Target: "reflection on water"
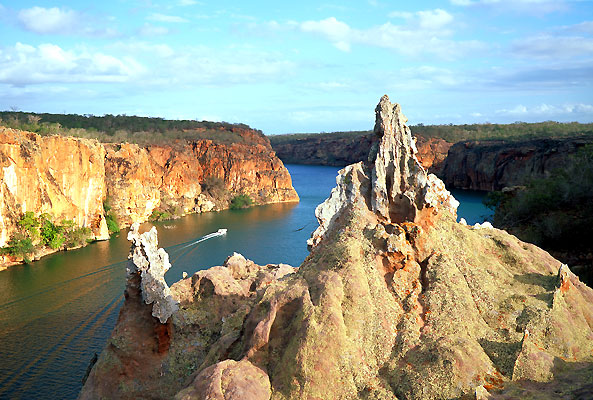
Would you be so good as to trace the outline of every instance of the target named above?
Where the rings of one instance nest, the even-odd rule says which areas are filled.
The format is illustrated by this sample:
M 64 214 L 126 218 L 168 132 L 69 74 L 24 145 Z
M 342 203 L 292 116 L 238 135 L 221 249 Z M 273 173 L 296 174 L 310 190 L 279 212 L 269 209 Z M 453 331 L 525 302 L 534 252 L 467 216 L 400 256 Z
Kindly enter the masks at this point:
M 69 399 L 76 398 L 89 361 L 95 352 L 100 352 L 113 329 L 121 303 L 125 280 L 126 258 L 130 247 L 123 230 L 118 236 L 75 251 L 56 253 L 30 265 L 12 267 L 0 274 L 0 399 Z M 307 255 L 306 240 L 317 225 L 314 215 L 314 208 L 327 197 L 335 183 L 337 168 L 329 167 L 289 165 L 289 169 L 300 198 L 300 203 L 275 204 L 243 210 L 191 215 L 177 220 L 156 223 L 160 244 L 169 252 L 172 267 L 165 277 L 170 284 L 180 279 L 184 271 L 190 273 L 220 264 L 236 250 L 259 264 L 284 262 L 297 267 Z M 473 219 L 463 214 L 466 201 L 474 205 L 469 208 L 477 212 L 482 196 L 465 192 L 453 193 L 462 203 L 459 214 L 472 223 Z M 228 228 L 227 235 L 210 239 L 193 246 L 187 244 L 221 228 Z M 140 230 L 150 229 L 150 224 L 145 224 Z

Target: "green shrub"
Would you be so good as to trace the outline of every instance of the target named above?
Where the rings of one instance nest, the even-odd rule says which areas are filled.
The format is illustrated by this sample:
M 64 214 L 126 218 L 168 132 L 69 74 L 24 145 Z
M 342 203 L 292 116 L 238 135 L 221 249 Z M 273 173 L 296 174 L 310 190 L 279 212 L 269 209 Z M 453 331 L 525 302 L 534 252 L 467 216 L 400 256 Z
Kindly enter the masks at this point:
M 105 215 L 106 222 L 109 233 L 109 234 L 118 233 L 120 230 L 119 225 L 117 219 L 114 214 L 110 213 L 109 213 Z
M 33 212 L 29 211 L 24 213 L 20 219 L 17 223 L 18 227 L 29 237 L 35 240 L 39 235 L 38 229 L 40 225 L 40 222 Z
M 253 199 L 247 195 L 243 194 L 235 196 L 231 201 L 230 208 L 231 209 L 240 209 L 250 207 L 253 203 Z
M 548 178 L 530 180 L 524 189 L 513 194 L 495 193 L 488 196 L 485 204 L 495 206 L 494 224 L 505 229 L 509 229 L 523 239 L 541 246 L 552 248 L 558 247 L 573 248 L 588 246 L 587 239 L 593 235 L 593 146 L 585 146 L 567 161 L 564 168 L 553 171 Z
M 149 218 L 150 221 L 160 221 L 170 219 L 172 216 L 172 214 L 166 211 L 162 211 L 155 209 L 151 214 Z
M 63 239 L 63 243 L 66 248 L 73 248 L 82 246 L 89 242 L 92 232 L 90 228 L 86 227 L 80 227 L 76 225 L 74 221 L 65 219 L 61 221 L 61 226 L 60 226 Z
M 108 197 L 103 202 L 104 214 L 108 231 L 110 235 L 116 233 L 120 232 L 119 224 L 116 216 L 111 212 L 111 207 Z
M 40 230 L 40 234 L 43 244 L 55 250 L 55 249 L 61 248 L 65 241 L 65 238 L 62 233 L 63 229 L 62 226 L 54 224 L 51 219 L 51 215 L 47 214 L 42 214 L 39 218 L 41 227 Z
M 5 255 L 9 255 L 15 257 L 22 257 L 26 264 L 31 261 L 29 257 L 34 251 L 34 246 L 32 240 L 24 234 L 19 232 L 11 237 L 6 246 L 0 249 L 0 254 Z

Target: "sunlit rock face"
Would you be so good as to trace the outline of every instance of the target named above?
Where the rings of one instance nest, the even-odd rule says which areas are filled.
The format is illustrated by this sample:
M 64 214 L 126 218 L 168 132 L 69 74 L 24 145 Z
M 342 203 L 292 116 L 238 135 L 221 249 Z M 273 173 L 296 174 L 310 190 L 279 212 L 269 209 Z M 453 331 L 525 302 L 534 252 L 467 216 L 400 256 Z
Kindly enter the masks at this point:
M 106 174 L 108 197 L 113 210 L 124 224 L 147 221 L 154 210 L 167 210 L 176 215 L 227 208 L 232 197 L 239 194 L 249 195 L 258 204 L 298 201 L 298 196 L 292 185 L 290 174 L 268 145 L 258 143 L 242 144 L 238 143 L 226 144 L 215 143 L 209 140 L 201 140 L 194 142 L 180 141 L 167 145 L 153 145 L 145 147 L 133 144 L 107 145 Z M 212 190 L 204 182 L 217 182 L 219 186 Z
M 593 384 L 593 290 L 580 282 L 570 270 L 541 249 L 521 241 L 503 231 L 487 227 L 477 229 L 455 222 L 456 203 L 438 179 L 425 173 L 414 157 L 414 146 L 399 107 L 384 96 L 377 107 L 376 142 L 368 160 L 342 169 L 330 198 L 317 211 L 322 229 L 315 232 L 310 254 L 297 270 L 284 265 L 259 266 L 235 253 L 221 266 L 201 271 L 172 285 L 169 292 L 180 305 L 164 325 L 151 316 L 155 325 L 140 324 L 131 309 L 133 304 L 145 305 L 139 296 L 127 299 L 112 338 L 94 367 L 80 398 L 279 399 L 388 399 L 525 398 L 590 397 Z M 156 326 L 166 327 L 167 335 L 159 334 Z M 166 346 L 159 345 L 159 337 L 167 336 Z
M 4 246 L 10 237 L 17 229 L 17 223 L 21 214 L 31 210 L 36 214 L 51 213 L 58 222 L 64 219 L 74 220 L 77 225 L 90 228 L 94 237 L 98 239 L 108 239 L 108 232 L 103 213 L 102 201 L 106 193 L 104 160 L 105 151 L 102 145 L 94 140 L 53 136 L 42 137 L 34 133 L 0 127 L 0 246 Z
M 240 194 L 248 195 L 258 204 L 298 201 L 289 172 L 275 155 L 267 139 L 261 133 L 245 128 L 237 128 L 243 143 L 216 143 L 210 140 L 189 141 L 178 140 L 166 145 L 140 146 L 136 144 L 102 144 L 94 140 L 59 136 L 43 137 L 34 133 L 0 127 L 0 247 L 4 246 L 17 230 L 17 224 L 22 214 L 30 210 L 35 214 L 50 213 L 56 221 L 73 220 L 78 226 L 90 228 L 94 239 L 103 240 L 109 238 L 102 202 L 107 202 L 121 227 L 148 221 L 154 211 L 164 212 L 169 217 L 176 217 L 190 213 L 199 213 L 228 208 L 233 197 Z M 0 267 L 19 261 L 0 256 Z

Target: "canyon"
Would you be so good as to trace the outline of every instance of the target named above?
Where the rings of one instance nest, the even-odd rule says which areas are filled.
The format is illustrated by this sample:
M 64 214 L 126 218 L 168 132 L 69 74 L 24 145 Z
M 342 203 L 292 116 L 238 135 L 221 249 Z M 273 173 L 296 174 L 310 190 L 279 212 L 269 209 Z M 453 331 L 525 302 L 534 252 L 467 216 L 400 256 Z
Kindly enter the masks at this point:
M 448 188 L 490 191 L 525 184 L 527 179 L 547 177 L 554 169 L 564 166 L 568 159 L 584 146 L 593 144 L 593 138 L 589 135 L 570 137 L 508 141 L 498 140 L 464 140 L 454 143 L 436 137 L 425 137 L 416 135 L 417 157 L 423 166 L 443 180 Z M 271 137 L 272 145 L 280 159 L 288 163 L 343 166 L 360 161 L 365 161 L 371 146 L 372 133 L 357 135 L 345 135 L 337 136 L 330 134 L 309 135 L 306 137 L 287 140 Z
M 260 132 L 238 127 L 231 132 L 238 139 L 229 144 L 206 139 L 192 141 L 177 139 L 165 144 L 101 143 L 95 140 L 60 136 L 41 136 L 35 133 L 0 127 L 0 247 L 5 246 L 10 238 L 19 229 L 18 223 L 22 215 L 29 211 L 37 215 L 48 212 L 56 221 L 71 220 L 78 226 L 91 228 L 91 239 L 102 240 L 109 238 L 105 216 L 104 201 L 121 226 L 128 226 L 135 222 L 144 222 L 155 217 L 177 217 L 188 213 L 214 211 L 228 208 L 236 195 L 247 195 L 257 204 L 298 201 L 298 196 L 292 185 L 290 175 L 271 147 L 268 140 Z M 21 260 L 8 256 L 1 256 L 0 265 L 9 265 Z M 48 248 L 36 251 L 35 258 L 52 251 Z
M 163 278 L 170 265 L 168 254 L 159 248 L 156 228 L 142 234 L 135 223 L 128 236 L 131 245 L 124 302 L 113 335 L 89 373 L 79 399 L 117 398 L 236 399 L 385 399 L 588 398 L 593 394 L 593 290 L 580 281 L 569 268 L 542 250 L 500 230 L 484 225 L 469 226 L 455 222 L 458 203 L 435 175 L 427 173 L 417 158 L 418 151 L 400 107 L 384 95 L 375 110 L 376 120 L 370 153 L 366 159 L 341 169 L 330 197 L 315 210 L 319 225 L 308 242 L 310 254 L 297 269 L 284 264 L 257 265 L 239 254 L 230 255 L 223 265 L 198 272 L 168 286 Z

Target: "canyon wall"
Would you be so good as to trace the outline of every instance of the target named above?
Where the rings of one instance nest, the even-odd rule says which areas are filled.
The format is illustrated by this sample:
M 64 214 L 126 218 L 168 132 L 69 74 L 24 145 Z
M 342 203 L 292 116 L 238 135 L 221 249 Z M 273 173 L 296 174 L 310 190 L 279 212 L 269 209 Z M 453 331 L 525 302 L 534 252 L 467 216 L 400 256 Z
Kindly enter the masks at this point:
M 133 242 L 129 260 L 125 299 L 114 332 L 91 371 L 80 394 L 79 399 L 119 398 L 256 400 L 261 399 L 441 399 L 590 398 L 593 393 L 593 290 L 580 282 L 570 269 L 542 250 L 488 225 L 471 227 L 455 222 L 457 203 L 437 177 L 426 172 L 416 158 L 416 148 L 399 105 L 384 96 L 377 107 L 374 144 L 367 160 L 342 168 L 330 197 L 315 210 L 319 225 L 309 242 L 311 253 L 297 269 L 283 264 L 256 265 L 235 252 L 220 266 L 202 270 L 168 287 L 163 276 L 169 267 L 167 252 L 158 248 L 156 228 L 141 234 L 135 225 L 127 237 Z
M 547 176 L 552 170 L 564 167 L 569 157 L 581 147 L 593 143 L 593 138 L 579 137 L 580 138 L 540 139 L 516 142 L 496 141 L 478 141 L 457 143 L 450 148 L 440 176 L 447 186 L 462 189 L 481 190 L 490 191 L 523 184 L 530 178 L 541 178 Z
M 291 177 L 281 161 L 276 156 L 268 144 L 245 144 L 241 143 L 219 144 L 207 139 L 193 142 L 179 141 L 166 146 L 159 145 L 143 146 L 132 144 L 107 145 L 106 168 L 107 191 L 109 202 L 120 221 L 126 224 L 146 221 L 154 210 L 170 211 L 171 214 L 179 214 L 208 211 L 227 208 L 233 196 L 239 194 L 247 194 L 258 204 L 293 201 L 298 201 L 298 196 L 292 186 Z
M 109 238 L 103 212 L 102 201 L 106 194 L 104 161 L 105 157 L 105 149 L 99 142 L 92 140 L 56 136 L 42 137 L 33 133 L 0 127 L 0 246 L 4 246 L 17 227 L 17 223 L 23 213 L 32 210 L 35 214 L 50 213 L 59 221 L 63 219 L 73 220 L 77 225 L 90 228 L 94 239 L 100 240 Z
M 235 128 L 235 142 L 217 143 L 210 140 L 176 140 L 167 145 L 103 144 L 95 140 L 56 136 L 43 137 L 33 133 L 0 127 L 0 247 L 4 246 L 17 229 L 17 223 L 25 212 L 32 211 L 36 215 L 49 212 L 58 223 L 63 219 L 73 220 L 76 225 L 90 228 L 94 239 L 102 240 L 109 237 L 104 214 L 103 201 L 107 201 L 120 225 L 127 226 L 134 222 L 146 222 L 156 210 L 169 217 L 228 208 L 233 197 L 242 194 L 250 196 L 256 204 L 298 201 L 298 196 L 292 185 L 290 174 L 275 154 L 266 138 L 261 133 L 245 128 Z
M 371 132 L 367 134 L 335 137 L 331 134 L 322 134 L 286 141 L 270 136 L 271 143 L 279 158 L 289 164 L 344 166 L 361 161 L 366 161 L 370 150 L 374 134 Z M 416 146 L 418 150 L 417 156 L 423 167 L 438 175 L 449 148 L 452 144 L 438 138 L 428 138 L 416 136 Z

